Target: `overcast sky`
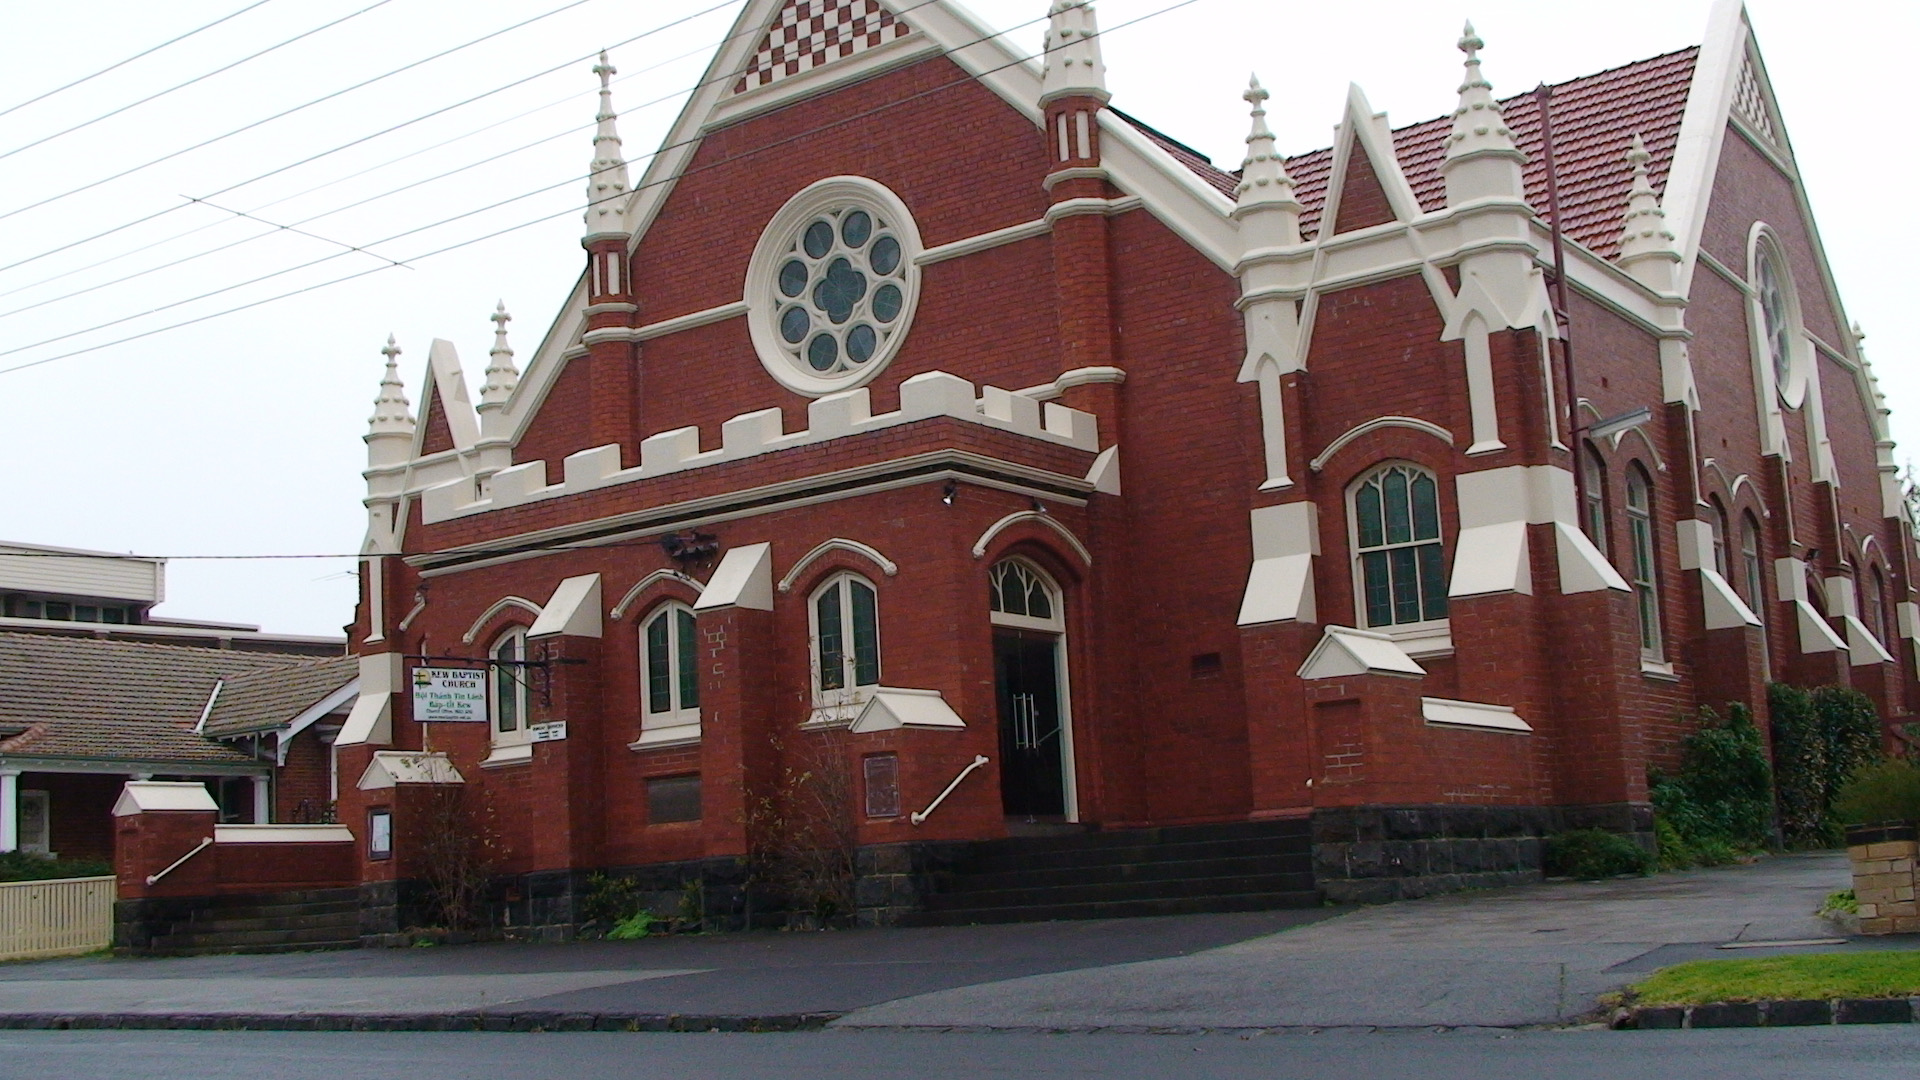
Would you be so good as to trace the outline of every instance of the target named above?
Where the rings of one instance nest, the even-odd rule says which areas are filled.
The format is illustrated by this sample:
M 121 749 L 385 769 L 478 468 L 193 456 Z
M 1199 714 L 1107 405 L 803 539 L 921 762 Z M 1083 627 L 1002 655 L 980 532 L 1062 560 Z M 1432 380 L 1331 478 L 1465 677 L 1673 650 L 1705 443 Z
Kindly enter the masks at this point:
M 348 87 L 561 7 L 562 0 L 267 0 L 235 16 L 253 0 L 0 2 L 0 259 L 0 369 L 106 346 L 0 375 L 0 539 L 176 556 L 352 553 L 361 541 L 365 426 L 390 331 L 405 350 L 402 368 L 415 404 L 430 339 L 454 340 L 472 382 L 485 366 L 495 300 L 505 300 L 523 365 L 574 282 L 594 104 L 590 52 L 611 47 L 622 135 L 637 176 L 738 10 L 738 0 L 698 16 L 708 0 L 593 0 L 355 90 Z M 1288 153 L 1327 146 L 1350 80 L 1397 126 L 1451 111 L 1459 79 L 1458 31 L 1469 16 L 1487 43 L 1484 71 L 1503 96 L 1700 42 L 1709 0 L 1383 0 L 1341 4 L 1237 0 L 1101 0 L 1113 103 L 1235 168 L 1243 154 L 1245 76 L 1255 70 L 1273 93 L 1269 117 Z M 1903 447 L 1920 446 L 1920 377 L 1908 358 L 1920 336 L 1911 262 L 1917 225 L 1898 209 L 1915 173 L 1915 143 L 1894 126 L 1915 111 L 1911 43 L 1920 37 L 1920 4 L 1754 0 L 1749 7 L 1849 315 L 1863 324 Z M 172 562 L 164 614 L 250 622 L 283 632 L 338 633 L 355 601 L 349 558 Z M 1030 52 L 1038 47 L 1048 0 L 973 0 L 973 10 Z M 339 24 L 66 135 L 59 133 L 339 19 Z M 227 21 L 43 100 L 22 103 L 229 14 Z M 204 316 L 217 317 L 118 344 L 109 342 Z

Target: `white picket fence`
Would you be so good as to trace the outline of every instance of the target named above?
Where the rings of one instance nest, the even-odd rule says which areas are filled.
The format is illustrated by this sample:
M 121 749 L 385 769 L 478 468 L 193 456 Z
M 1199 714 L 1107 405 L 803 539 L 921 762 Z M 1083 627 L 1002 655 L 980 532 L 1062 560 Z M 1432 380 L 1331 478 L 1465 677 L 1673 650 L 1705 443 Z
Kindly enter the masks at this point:
M 26 959 L 91 952 L 111 945 L 117 880 L 111 876 L 96 877 L 0 883 L 0 960 Z

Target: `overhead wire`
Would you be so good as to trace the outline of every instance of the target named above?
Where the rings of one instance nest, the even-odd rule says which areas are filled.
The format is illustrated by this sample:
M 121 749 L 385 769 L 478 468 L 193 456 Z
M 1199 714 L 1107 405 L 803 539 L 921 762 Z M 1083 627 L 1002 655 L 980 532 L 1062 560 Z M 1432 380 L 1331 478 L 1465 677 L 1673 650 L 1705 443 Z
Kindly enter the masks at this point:
M 384 80 L 587 3 L 594 0 L 568 0 L 561 6 L 482 36 L 292 107 L 113 174 L 11 210 L 0 213 L 1 220 L 83 193 L 110 182 L 217 143 Z M 377 6 L 392 0 L 378 0 Z
M 590 53 L 582 57 L 577 57 L 516 81 L 496 87 L 486 92 L 418 116 L 410 120 L 386 128 L 367 136 L 362 137 L 321 152 L 313 154 L 288 165 L 284 165 L 241 181 L 236 182 L 213 192 L 208 193 L 202 198 L 213 198 L 250 185 L 279 174 L 361 144 L 430 118 L 464 106 L 492 95 L 544 76 L 552 74 L 585 59 L 591 59 L 594 54 Z M 77 240 L 68 242 L 35 254 L 0 266 L 0 272 L 13 269 L 28 264 L 57 253 L 75 248 L 123 231 L 173 213 L 186 208 L 186 204 L 175 204 L 109 228 L 102 231 Z M 712 6 L 654 28 L 630 38 L 606 47 L 611 48 L 622 47 L 652 35 L 731 5 L 739 0 L 722 0 Z M 481 42 L 488 39 L 483 38 L 429 57 L 402 68 L 396 69 L 376 78 L 355 85 L 307 104 L 312 105 L 368 85 L 379 80 L 431 61 Z M 238 129 L 223 136 L 197 145 L 178 152 L 168 157 L 178 156 L 238 133 L 290 114 L 308 106 L 304 105 L 288 111 L 255 123 L 247 128 Z M 575 0 L 575 2 L 555 11 L 495 33 L 491 37 L 516 29 L 565 10 L 589 0 Z M 110 177 L 91 186 L 117 179 L 147 166 L 140 166 L 135 169 Z M 68 194 L 73 194 L 85 188 L 70 191 L 52 200 L 46 200 L 34 206 L 43 205 L 48 201 L 56 201 Z M 11 215 L 19 210 L 5 214 L 0 214 L 0 220 Z M 31 288 L 45 282 L 43 281 L 22 288 Z M 155 164 L 167 158 L 161 158 L 147 164 Z M 193 229 L 181 234 L 186 235 L 199 230 Z M 276 205 L 282 199 L 265 206 Z M 409 154 L 394 160 L 403 160 Z M 347 176 L 341 180 L 352 178 Z M 27 207 L 22 209 L 31 209 L 34 207 Z M 257 210 L 265 207 L 253 208 Z M 319 185 L 323 187 L 330 185 Z M 287 196 L 290 198 L 298 196 Z
M 31 98 L 0 110 L 1 117 L 64 92 L 196 35 L 273 1 L 271 0 L 256 0 L 246 6 L 219 18 L 166 40 L 98 70 L 62 85 L 43 92 Z
M 80 130 L 225 72 L 386 5 L 392 0 L 377 0 L 373 4 L 287 39 L 245 57 L 79 123 L 0 153 L 0 161 Z
M 1037 58 L 1029 53 L 1016 59 L 780 139 L 761 144 L 737 154 L 677 172 L 672 176 L 638 185 L 616 198 L 626 198 L 642 190 L 728 165 L 975 80 Z M 381 272 L 391 266 L 377 266 L 109 341 L 0 369 L 1 376 L 192 325 Z M 581 211 L 580 206 L 574 206 L 400 260 L 411 264 Z M 591 178 L 595 173 L 588 173 L 368 244 L 374 246 Z M 1194 0 L 1180 0 L 1099 31 L 1102 36 L 1199 2 Z M 2 357 L 56 341 L 97 331 L 165 308 L 101 324 L 34 344 L 0 352 Z M 282 270 L 169 305 L 178 306 L 284 274 Z M 1043 16 L 944 51 L 967 48 L 1039 21 Z M 697 138 L 664 145 L 642 158 L 650 158 L 692 144 Z M 291 269 L 300 269 L 341 256 L 337 254 Z
M 279 225 L 269 222 L 274 228 L 164 263 L 116 278 L 8 310 L 0 313 L 0 319 L 89 293 L 195 260 L 274 235 L 276 231 L 283 230 L 300 231 L 297 227 L 413 189 L 501 159 L 595 126 L 590 121 L 508 150 L 495 153 L 479 160 L 429 177 L 418 180 L 339 206 L 302 218 L 285 225 Z M 189 203 L 203 203 L 213 206 L 208 200 L 244 187 L 250 184 L 297 166 L 390 132 L 410 124 L 473 102 L 500 91 L 549 74 L 590 58 L 594 55 L 590 53 L 517 81 L 424 115 L 413 120 L 384 130 L 297 162 L 230 185 L 203 197 L 181 196 Z M 176 234 L 171 237 L 71 271 L 41 279 L 35 282 L 2 292 L 0 296 L 5 296 L 37 287 L 81 271 L 98 267 L 139 252 L 225 223 L 224 219 L 200 225 Z M 241 217 L 251 217 L 258 211 L 334 185 L 384 166 L 417 155 L 425 150 L 417 150 L 385 163 L 304 190 L 272 201 L 245 212 L 219 207 L 215 209 L 226 209 L 227 213 Z M 617 48 L 671 28 L 692 19 L 735 4 L 736 0 L 722 0 L 722 2 L 673 22 L 659 26 L 608 47 Z M 554 106 L 579 96 L 581 92 L 576 92 L 526 112 L 436 145 L 444 145 L 510 121 Z M 641 69 L 626 77 L 636 77 L 705 50 L 707 46 L 703 47 Z M 673 100 L 685 91 L 677 91 L 635 106 L 630 112 L 637 112 L 661 103 Z M 355 247 L 329 238 L 308 233 L 302 233 L 327 242 L 348 247 Z M 140 221 L 148 220 L 186 207 L 182 206 L 170 207 L 159 214 L 150 215 Z M 22 265 L 30 259 L 12 265 Z M 921 0 L 922 4 L 933 0 Z M 106 234 L 96 234 L 96 238 Z M 9 268 L 0 266 L 0 270 Z

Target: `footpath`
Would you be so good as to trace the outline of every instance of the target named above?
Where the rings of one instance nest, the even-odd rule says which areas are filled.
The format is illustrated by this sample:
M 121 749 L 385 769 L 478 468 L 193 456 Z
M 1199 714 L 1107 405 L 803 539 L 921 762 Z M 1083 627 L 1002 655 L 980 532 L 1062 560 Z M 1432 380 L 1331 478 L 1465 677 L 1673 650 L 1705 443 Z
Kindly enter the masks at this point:
M 1692 959 L 1920 945 L 1903 939 L 1858 940 L 1841 945 L 1781 946 L 1767 943 L 1831 938 L 1834 931 L 1812 914 L 1826 894 L 1848 883 L 1843 855 L 1782 856 L 1743 866 L 1596 883 L 1551 883 L 1371 907 L 976 927 L 698 936 L 544 946 L 509 944 L 253 956 L 134 959 L 95 957 L 0 966 L 0 1028 L 239 1028 L 273 1030 L 790 1030 L 821 1027 L 1054 1031 L 1328 1027 L 1517 1027 L 1566 1023 L 1589 1012 L 1597 995 L 1666 965 Z

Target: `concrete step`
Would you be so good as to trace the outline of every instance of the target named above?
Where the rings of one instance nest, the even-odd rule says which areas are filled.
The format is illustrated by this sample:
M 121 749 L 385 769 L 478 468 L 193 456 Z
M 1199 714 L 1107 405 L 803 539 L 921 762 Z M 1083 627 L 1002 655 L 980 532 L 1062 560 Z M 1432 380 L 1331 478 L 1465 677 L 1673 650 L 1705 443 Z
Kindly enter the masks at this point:
M 286 945 L 312 948 L 324 945 L 359 945 L 359 935 L 357 925 L 349 931 L 340 927 L 322 926 L 304 929 L 277 928 L 244 930 L 176 932 L 155 937 L 152 943 L 153 950 L 177 952 L 185 950 L 228 951 L 245 947 Z
M 1261 837 L 1142 842 L 1125 845 L 1102 845 L 1083 848 L 1052 848 L 1036 851 L 1004 840 L 982 844 L 955 864 L 954 872 L 963 874 L 1037 871 L 1157 863 L 1191 862 L 1210 859 L 1296 856 L 1310 859 L 1311 839 L 1305 835 L 1278 835 Z
M 1265 873 L 1311 872 L 1313 862 L 1308 852 L 1289 852 L 1273 854 L 1234 855 L 1175 860 L 1165 859 L 983 871 L 949 871 L 937 877 L 943 888 L 991 888 L 1212 877 Z
M 989 889 L 967 889 L 938 893 L 928 898 L 927 908 L 932 911 L 983 908 L 1041 908 L 1075 904 L 1100 904 L 1138 901 L 1204 899 L 1209 897 L 1255 894 L 1313 893 L 1314 885 L 1311 871 L 1222 877 L 1209 877 Z
M 1119 918 L 1318 907 L 1322 899 L 1317 891 L 1284 891 L 1279 892 L 1062 904 L 967 908 L 920 912 L 902 916 L 900 926 L 947 926 L 1038 921 Z

